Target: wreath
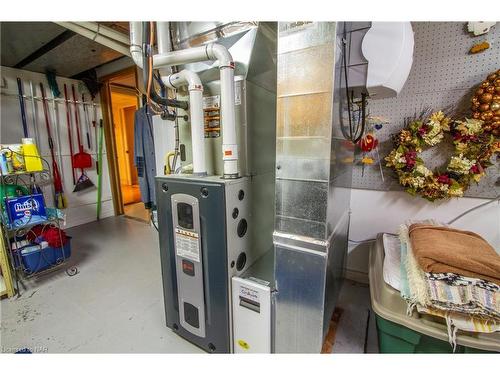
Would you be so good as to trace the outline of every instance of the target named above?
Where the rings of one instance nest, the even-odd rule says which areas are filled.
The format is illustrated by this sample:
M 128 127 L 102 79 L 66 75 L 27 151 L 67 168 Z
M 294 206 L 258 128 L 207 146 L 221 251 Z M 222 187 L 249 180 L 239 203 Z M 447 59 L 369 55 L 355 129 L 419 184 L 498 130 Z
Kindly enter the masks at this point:
M 472 182 L 478 183 L 485 174 L 485 169 L 492 164 L 490 160 L 493 154 L 500 152 L 500 141 L 490 132 L 483 129 L 484 121 L 477 119 L 467 119 L 463 121 L 454 121 L 442 112 L 442 110 L 431 114 L 427 119 L 424 114 L 419 118 L 411 120 L 408 125 L 393 137 L 395 147 L 385 159 L 388 167 L 395 171 L 399 178 L 399 182 L 407 192 L 413 195 L 420 195 L 430 201 L 453 197 L 462 197 Z M 435 146 L 442 142 L 448 132 L 452 136 L 454 148 L 454 153 L 444 170 L 429 170 L 419 155 L 425 148 Z

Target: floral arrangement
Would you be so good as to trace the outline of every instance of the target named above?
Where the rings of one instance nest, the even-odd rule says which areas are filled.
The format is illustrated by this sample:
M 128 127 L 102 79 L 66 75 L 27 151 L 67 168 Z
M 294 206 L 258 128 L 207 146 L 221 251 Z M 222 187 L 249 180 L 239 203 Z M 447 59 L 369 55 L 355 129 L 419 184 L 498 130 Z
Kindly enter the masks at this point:
M 430 201 L 452 197 L 461 197 L 473 181 L 478 183 L 485 174 L 485 169 L 491 165 L 491 156 L 495 153 L 500 153 L 500 140 L 483 128 L 483 121 L 478 119 L 467 119 L 463 121 L 454 121 L 441 111 L 437 111 L 425 119 L 423 114 L 419 118 L 411 120 L 407 126 L 393 137 L 395 147 L 385 159 L 388 166 L 397 173 L 400 183 L 408 193 L 421 196 Z M 454 154 L 444 170 L 431 171 L 425 166 L 424 161 L 418 156 L 424 148 L 435 146 L 442 142 L 446 134 L 451 135 L 454 147 Z

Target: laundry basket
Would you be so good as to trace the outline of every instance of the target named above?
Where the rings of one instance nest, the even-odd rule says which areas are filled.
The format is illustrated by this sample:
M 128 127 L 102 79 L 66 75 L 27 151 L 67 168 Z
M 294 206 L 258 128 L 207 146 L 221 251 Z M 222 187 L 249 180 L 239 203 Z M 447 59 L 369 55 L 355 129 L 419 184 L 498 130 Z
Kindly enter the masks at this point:
M 383 234 L 379 234 L 370 251 L 369 270 L 370 293 L 372 308 L 376 315 L 379 347 L 381 353 L 452 353 L 453 349 L 448 341 L 447 327 L 443 319 L 425 314 L 414 312 L 412 316 L 406 315 L 407 304 L 402 298 L 399 291 L 388 285 L 383 278 L 383 267 L 384 255 Z M 473 333 L 458 331 L 457 336 L 457 346 L 454 353 L 477 353 L 500 352 L 500 333 Z

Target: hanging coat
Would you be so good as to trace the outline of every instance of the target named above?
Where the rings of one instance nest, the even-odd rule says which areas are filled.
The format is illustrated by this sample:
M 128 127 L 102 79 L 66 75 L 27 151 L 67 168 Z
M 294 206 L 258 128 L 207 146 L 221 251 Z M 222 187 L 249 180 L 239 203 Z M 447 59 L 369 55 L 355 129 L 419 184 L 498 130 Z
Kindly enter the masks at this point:
M 134 121 L 134 161 L 138 175 L 141 198 L 146 208 L 156 208 L 155 183 L 156 169 L 153 133 L 152 116 L 150 112 L 149 107 L 146 105 L 136 111 Z

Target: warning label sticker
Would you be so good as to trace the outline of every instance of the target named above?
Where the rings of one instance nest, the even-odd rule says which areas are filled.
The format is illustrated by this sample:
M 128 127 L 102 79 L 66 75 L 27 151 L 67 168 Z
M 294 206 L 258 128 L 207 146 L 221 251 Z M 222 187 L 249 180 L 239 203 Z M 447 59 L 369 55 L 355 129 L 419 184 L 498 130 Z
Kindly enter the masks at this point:
M 213 108 L 219 108 L 220 106 L 220 95 L 216 95 L 214 96 L 204 96 L 203 99 L 203 107 L 204 109 Z
M 259 293 L 259 291 L 250 288 L 242 285 L 240 285 L 239 296 L 258 303 L 260 302 Z
M 182 257 L 198 262 L 200 261 L 200 253 L 198 235 L 197 233 L 182 230 L 178 228 L 175 231 L 175 243 L 177 257 L 178 256 Z
M 235 81 L 235 105 L 241 105 L 242 98 L 242 94 L 241 81 L 237 81 L 236 83 Z

